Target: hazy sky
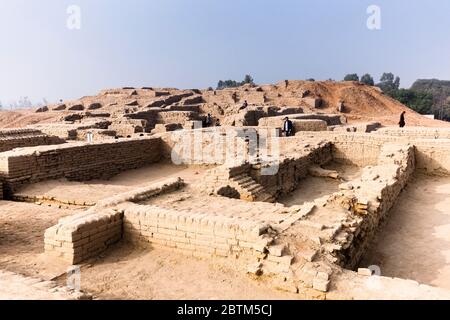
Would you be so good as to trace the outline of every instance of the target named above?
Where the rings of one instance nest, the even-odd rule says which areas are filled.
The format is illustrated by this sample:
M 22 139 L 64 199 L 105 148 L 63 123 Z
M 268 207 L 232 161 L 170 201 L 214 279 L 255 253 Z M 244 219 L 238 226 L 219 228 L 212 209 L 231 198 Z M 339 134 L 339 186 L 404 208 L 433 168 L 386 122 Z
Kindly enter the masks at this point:
M 370 73 L 378 80 L 382 72 L 390 71 L 402 77 L 402 86 L 408 87 L 416 78 L 433 78 L 450 79 L 450 18 L 450 0 L 313 0 L 69 0 L 0 0 L 0 99 L 4 104 L 26 95 L 36 103 L 44 97 L 50 100 L 74 98 L 97 93 L 102 88 L 129 86 L 165 86 L 185 88 L 202 88 L 215 85 L 219 79 L 242 79 L 247 72 L 259 83 L 271 83 L 284 79 L 303 79 L 308 78 L 341 80 L 346 73 Z M 374 4 L 381 8 L 381 30 L 369 30 L 366 25 L 368 6 Z M 67 29 L 68 5 L 78 5 L 81 10 L 81 30 Z

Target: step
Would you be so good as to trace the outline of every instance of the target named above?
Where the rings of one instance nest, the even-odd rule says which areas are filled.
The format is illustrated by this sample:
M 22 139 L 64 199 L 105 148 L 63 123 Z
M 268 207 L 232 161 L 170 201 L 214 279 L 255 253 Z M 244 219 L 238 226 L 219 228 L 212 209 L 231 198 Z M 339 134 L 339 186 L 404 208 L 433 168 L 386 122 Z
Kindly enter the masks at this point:
M 245 189 L 251 193 L 257 193 L 263 191 L 264 189 L 261 185 L 254 183 L 256 184 L 254 184 L 249 187 L 245 188 Z

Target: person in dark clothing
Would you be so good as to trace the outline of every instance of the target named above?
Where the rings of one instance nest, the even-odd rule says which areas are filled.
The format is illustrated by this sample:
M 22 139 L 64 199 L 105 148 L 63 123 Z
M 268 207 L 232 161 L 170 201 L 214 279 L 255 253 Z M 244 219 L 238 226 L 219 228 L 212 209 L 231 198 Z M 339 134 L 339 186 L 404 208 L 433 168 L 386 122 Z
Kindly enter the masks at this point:
M 406 112 L 404 111 L 403 111 L 400 117 L 399 125 L 401 129 L 402 128 L 405 127 L 406 123 L 405 120 L 405 116 Z
M 211 114 L 208 114 L 206 118 L 206 119 L 205 123 L 206 127 L 211 127 L 213 123 L 213 120 Z
M 239 110 L 243 110 L 247 108 L 248 107 L 248 103 L 246 99 L 243 104 L 240 108 Z
M 293 124 L 291 120 L 290 121 L 288 117 L 287 116 L 284 120 L 284 122 L 282 132 L 284 132 L 286 137 L 294 136 L 293 135 Z

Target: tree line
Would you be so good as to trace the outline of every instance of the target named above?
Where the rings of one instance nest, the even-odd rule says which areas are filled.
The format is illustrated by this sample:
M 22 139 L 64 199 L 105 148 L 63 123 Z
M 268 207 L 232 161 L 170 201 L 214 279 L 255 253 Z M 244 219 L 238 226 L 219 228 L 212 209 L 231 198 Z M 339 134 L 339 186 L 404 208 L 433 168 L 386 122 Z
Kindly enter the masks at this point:
M 445 112 L 442 112 L 442 108 L 438 109 L 435 104 L 435 98 L 432 92 L 416 88 L 414 85 L 411 89 L 400 88 L 400 77 L 390 73 L 383 73 L 380 79 L 379 83 L 375 84 L 374 78 L 369 74 L 364 74 L 360 79 L 357 73 L 348 74 L 344 77 L 344 81 L 357 81 L 370 86 L 377 86 L 387 95 L 397 100 L 420 114 L 434 114 L 437 119 L 450 120 L 450 102 L 448 108 L 444 108 Z

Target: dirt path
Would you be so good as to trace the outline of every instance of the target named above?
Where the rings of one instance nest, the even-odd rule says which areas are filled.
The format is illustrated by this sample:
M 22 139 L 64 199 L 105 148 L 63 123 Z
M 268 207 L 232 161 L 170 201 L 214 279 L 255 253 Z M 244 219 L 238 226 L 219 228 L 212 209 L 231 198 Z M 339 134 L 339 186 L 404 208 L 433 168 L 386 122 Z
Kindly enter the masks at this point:
M 431 177 L 421 174 L 417 174 L 400 197 L 398 202 L 391 212 L 389 219 L 377 238 L 375 244 L 367 254 L 361 264 L 362 266 L 377 265 L 381 268 L 381 275 L 386 276 L 397 277 L 414 280 L 429 285 L 450 289 L 450 177 Z
M 54 207 L 40 206 L 34 204 L 0 201 L 0 270 L 7 270 L 28 276 L 38 276 L 44 279 L 51 279 L 56 275 L 66 271 L 67 267 L 60 264 L 43 255 L 44 251 L 44 233 L 46 229 L 56 224 L 60 218 L 80 212 L 80 209 L 75 210 L 67 209 L 59 209 Z
M 157 163 L 139 169 L 127 171 L 116 176 L 109 180 L 100 180 L 85 182 L 80 182 L 68 181 L 64 179 L 45 181 L 27 186 L 18 192 L 18 195 L 22 195 L 30 197 L 39 197 L 43 196 L 48 199 L 52 198 L 67 203 L 85 203 L 94 204 L 99 200 L 110 197 L 117 194 L 129 191 L 148 184 L 172 177 L 181 177 L 185 182 L 190 183 L 200 179 L 201 175 L 208 167 L 202 166 L 197 167 L 177 166 L 170 163 Z
M 120 243 L 103 254 L 89 266 L 81 268 L 81 285 L 83 290 L 92 294 L 98 299 L 164 299 L 195 299 L 284 299 L 300 299 L 301 295 L 275 290 L 263 281 L 252 279 L 245 271 L 236 269 L 236 262 L 220 259 L 220 261 L 199 259 L 182 255 L 166 249 L 139 248 L 126 243 Z M 62 277 L 61 286 L 67 281 Z

